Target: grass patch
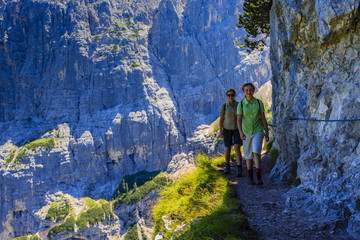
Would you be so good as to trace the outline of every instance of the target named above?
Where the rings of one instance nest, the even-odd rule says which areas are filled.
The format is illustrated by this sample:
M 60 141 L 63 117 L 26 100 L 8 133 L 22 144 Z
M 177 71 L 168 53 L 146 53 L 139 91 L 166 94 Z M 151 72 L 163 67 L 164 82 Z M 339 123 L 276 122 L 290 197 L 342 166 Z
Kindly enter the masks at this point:
M 175 227 L 184 222 L 189 226 L 191 220 L 201 217 L 199 221 L 191 226 L 179 239 L 245 239 L 247 226 L 245 218 L 241 213 L 240 205 L 229 185 L 229 180 L 215 169 L 216 165 L 224 161 L 223 155 L 211 161 L 205 154 L 201 154 L 196 157 L 197 167 L 194 171 L 184 176 L 172 185 L 165 188 L 161 191 L 161 198 L 157 205 L 153 209 L 155 224 L 155 230 L 156 234 L 161 231 L 166 239 L 170 239 Z M 168 230 L 164 228 L 162 219 L 163 215 L 171 218 L 171 222 L 170 226 L 172 230 Z
M 24 150 L 20 151 L 16 156 L 14 162 L 14 164 L 20 164 L 22 163 L 22 159 L 24 158 L 28 158 L 29 157 L 25 152 Z
M 13 148 L 10 152 L 10 155 L 9 156 L 6 160 L 5 164 L 6 166 L 11 162 L 12 162 L 15 156 L 16 151 L 16 147 L 14 150 Z
M 67 218 L 65 222 L 61 224 L 57 225 L 50 229 L 47 236 L 51 239 L 55 237 L 57 235 L 61 233 L 68 232 L 73 232 L 75 229 L 75 213 L 71 213 L 71 216 Z
M 41 239 L 38 235 L 34 234 L 35 235 L 30 235 L 18 237 L 11 239 L 14 240 L 41 240 Z
M 128 205 L 133 204 L 135 204 L 140 201 L 150 192 L 155 189 L 161 188 L 167 185 L 168 185 L 168 178 L 167 174 L 163 173 L 160 173 L 150 181 L 148 181 L 142 185 L 143 186 L 137 187 L 134 183 L 134 188 L 125 193 L 122 194 L 117 196 L 114 201 L 113 200 L 115 206 L 117 206 L 122 203 L 124 203 Z
M 34 150 L 39 147 L 43 147 L 47 149 L 51 149 L 54 148 L 55 144 L 55 142 L 54 138 L 45 138 L 43 139 L 39 139 L 31 142 L 25 145 L 24 148 L 31 150 Z
M 124 240 L 139 240 L 138 232 L 137 228 L 137 224 L 133 224 L 135 225 L 130 226 L 127 231 L 125 235 Z
M 64 201 L 60 202 L 56 202 L 52 203 L 49 210 L 46 216 L 46 219 L 51 221 L 56 222 L 65 218 L 67 217 L 70 212 L 70 206 L 68 202 L 67 201 Z

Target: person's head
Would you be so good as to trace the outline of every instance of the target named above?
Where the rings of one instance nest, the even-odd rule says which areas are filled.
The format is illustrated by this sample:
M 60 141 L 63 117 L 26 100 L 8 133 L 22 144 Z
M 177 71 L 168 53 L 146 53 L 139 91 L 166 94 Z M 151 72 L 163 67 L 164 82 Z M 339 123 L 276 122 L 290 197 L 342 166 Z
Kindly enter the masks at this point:
M 226 94 L 229 99 L 230 101 L 230 99 L 234 99 L 236 95 L 236 91 L 233 89 L 228 89 L 226 92 Z
M 243 85 L 242 89 L 246 97 L 247 96 L 253 96 L 253 95 L 255 91 L 255 86 L 251 83 L 247 83 Z

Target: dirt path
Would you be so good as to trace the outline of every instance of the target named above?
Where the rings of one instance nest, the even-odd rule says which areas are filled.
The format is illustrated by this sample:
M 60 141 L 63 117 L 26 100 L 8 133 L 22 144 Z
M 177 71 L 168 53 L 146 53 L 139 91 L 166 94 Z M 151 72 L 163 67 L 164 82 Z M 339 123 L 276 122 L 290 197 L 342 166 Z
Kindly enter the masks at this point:
M 308 240 L 319 239 L 350 240 L 354 239 L 342 230 L 335 229 L 328 224 L 323 222 L 324 217 L 319 213 L 316 212 L 310 213 L 300 208 L 296 208 L 286 207 L 286 197 L 282 196 L 293 187 L 287 184 L 277 184 L 268 179 L 272 167 L 271 160 L 268 156 L 263 156 L 262 161 L 262 170 L 264 185 L 260 186 L 248 185 L 246 165 L 243 160 L 243 177 L 240 178 L 235 176 L 235 168 L 236 164 L 232 162 L 231 172 L 228 177 L 231 181 L 241 203 L 250 224 L 250 228 L 254 233 L 251 239 L 268 240 L 273 240 L 278 239 L 282 240 L 297 239 L 297 240 L 304 239 Z

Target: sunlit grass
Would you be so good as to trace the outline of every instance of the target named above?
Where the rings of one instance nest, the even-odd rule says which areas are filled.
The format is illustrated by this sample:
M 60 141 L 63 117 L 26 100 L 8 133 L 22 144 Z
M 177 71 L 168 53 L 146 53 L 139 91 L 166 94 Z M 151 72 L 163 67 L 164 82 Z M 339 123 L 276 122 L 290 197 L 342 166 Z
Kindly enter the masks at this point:
M 179 179 L 177 182 L 161 191 L 161 198 L 157 205 L 154 207 L 153 211 L 155 222 L 155 232 L 157 233 L 161 231 L 166 239 L 170 239 L 175 227 L 184 222 L 190 227 L 191 220 L 201 217 L 199 221 L 188 229 L 179 239 L 243 239 L 245 235 L 247 225 L 241 212 L 240 206 L 229 184 L 229 180 L 215 169 L 216 165 L 224 161 L 224 156 L 210 160 L 205 154 L 201 154 L 196 157 L 197 164 L 197 168 L 188 174 Z M 170 230 L 164 229 L 162 218 L 164 215 L 171 219 Z

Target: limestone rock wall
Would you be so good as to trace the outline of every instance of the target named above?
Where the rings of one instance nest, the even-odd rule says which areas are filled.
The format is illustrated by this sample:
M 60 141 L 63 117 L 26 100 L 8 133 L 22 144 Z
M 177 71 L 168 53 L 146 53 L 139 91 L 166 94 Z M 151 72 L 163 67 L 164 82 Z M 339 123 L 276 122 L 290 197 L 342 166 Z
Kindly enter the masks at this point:
M 280 155 L 271 177 L 280 180 L 292 180 L 301 181 L 300 188 L 307 192 L 313 193 L 312 206 L 319 206 L 322 211 L 335 218 L 344 221 L 348 230 L 358 237 L 360 230 L 360 173 L 360 121 L 289 121 L 290 117 L 323 120 L 335 120 L 360 119 L 360 57 L 360 6 L 359 1 L 352 0 L 332 1 L 322 0 L 306 1 L 289 1 L 275 0 L 271 12 L 271 58 L 273 77 L 273 111 L 276 128 L 276 144 L 280 151 Z
M 34 215 L 40 208 L 51 203 L 51 196 L 59 191 L 77 198 L 88 196 L 95 198 L 110 197 L 122 177 L 140 171 L 166 170 L 174 172 L 192 163 L 192 156 L 198 151 L 214 150 L 213 139 L 207 135 L 208 125 L 218 117 L 221 104 L 225 101 L 225 89 L 234 88 L 239 91 L 244 82 L 255 82 L 259 87 L 271 78 L 268 49 L 262 53 L 257 52 L 249 55 L 239 50 L 234 42 L 235 38 L 241 38 L 243 32 L 235 28 L 242 1 L 154 0 L 126 0 L 2 0 L 0 4 L 0 184 L 0 238 L 9 238 L 39 231 L 44 227 Z M 51 148 L 41 147 L 29 149 L 23 147 L 25 143 L 44 138 L 54 138 L 55 145 Z

